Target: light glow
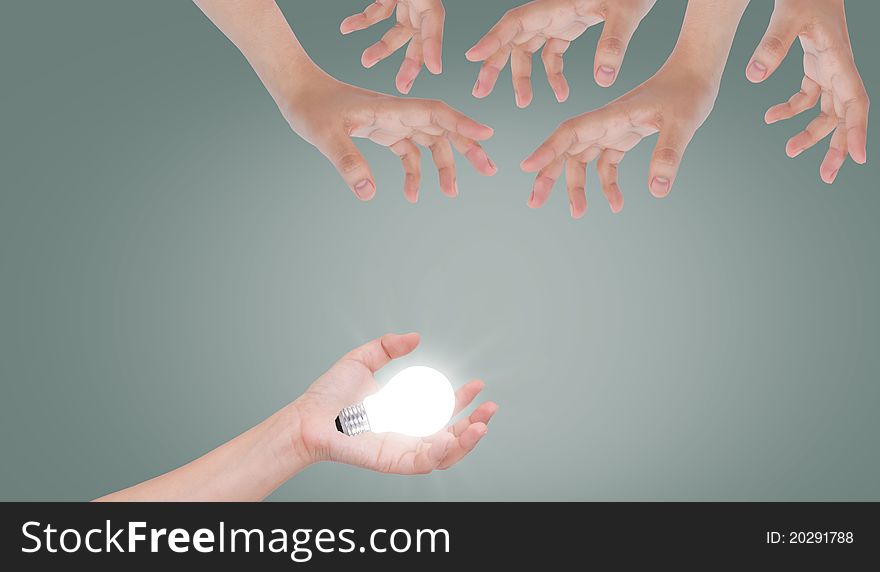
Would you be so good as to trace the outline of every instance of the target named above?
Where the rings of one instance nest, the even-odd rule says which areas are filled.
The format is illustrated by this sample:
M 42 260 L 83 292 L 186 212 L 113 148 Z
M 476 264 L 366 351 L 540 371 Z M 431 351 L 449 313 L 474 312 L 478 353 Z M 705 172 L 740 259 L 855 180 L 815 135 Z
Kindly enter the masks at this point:
M 443 374 L 432 368 L 424 366 L 413 366 L 405 369 L 398 373 L 375 394 L 369 396 L 363 401 L 371 431 L 376 433 L 393 432 L 416 437 L 424 437 L 429 436 L 443 429 L 453 414 L 455 403 L 455 395 L 450 382 Z

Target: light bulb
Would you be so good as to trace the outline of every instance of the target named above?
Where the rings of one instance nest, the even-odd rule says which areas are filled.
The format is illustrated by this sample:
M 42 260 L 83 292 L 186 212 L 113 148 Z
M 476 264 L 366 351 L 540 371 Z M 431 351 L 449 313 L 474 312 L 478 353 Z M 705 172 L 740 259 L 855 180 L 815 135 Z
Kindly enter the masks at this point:
M 432 368 L 424 366 L 415 366 L 404 369 L 397 374 L 378 392 L 365 398 L 362 403 L 344 408 L 336 419 L 336 425 L 339 430 L 347 435 L 352 436 L 368 431 L 376 433 L 393 432 L 418 437 L 429 436 L 441 430 L 451 418 L 454 409 L 455 395 L 449 380 L 440 372 Z

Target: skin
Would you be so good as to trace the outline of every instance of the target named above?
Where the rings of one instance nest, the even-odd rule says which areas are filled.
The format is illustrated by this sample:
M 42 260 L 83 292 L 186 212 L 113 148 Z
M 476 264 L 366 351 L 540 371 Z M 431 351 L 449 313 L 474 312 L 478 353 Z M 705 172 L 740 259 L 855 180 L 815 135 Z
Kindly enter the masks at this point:
M 377 42 L 369 47 L 363 52 L 361 60 L 363 67 L 370 68 L 407 45 L 405 56 L 395 80 L 397 89 L 404 94 L 408 94 L 423 65 L 434 75 L 442 73 L 442 47 L 445 17 L 445 9 L 441 0 L 376 0 L 362 12 L 348 17 L 340 24 L 340 32 L 345 35 L 368 28 L 390 18 L 392 14 L 396 14 L 396 24 Z
M 795 39 L 799 39 L 804 53 L 803 61 L 804 73 L 800 91 L 784 103 L 772 106 L 765 114 L 765 122 L 770 124 L 796 116 L 820 104 L 819 114 L 805 129 L 787 141 L 786 154 L 793 158 L 831 134 L 829 148 L 820 167 L 820 177 L 827 184 L 833 183 L 848 154 L 858 165 L 867 162 L 866 150 L 869 101 L 863 82 L 855 63 L 849 37 L 843 0 L 777 0 L 768 29 L 746 68 L 746 77 L 754 83 L 761 83 L 776 70 L 785 58 Z
M 481 174 L 491 175 L 498 171 L 479 143 L 491 137 L 494 131 L 437 100 L 399 98 L 358 88 L 336 80 L 319 68 L 304 51 L 274 0 L 195 0 L 196 4 L 240 50 L 272 96 L 287 121 L 295 132 L 318 149 L 335 167 L 353 193 L 361 200 L 370 200 L 376 194 L 376 183 L 369 165 L 354 143 L 352 138 L 366 138 L 389 149 L 400 158 L 405 172 L 404 195 L 411 202 L 417 202 L 421 179 L 419 146 L 429 150 L 439 174 L 441 192 L 452 198 L 458 194 L 456 170 L 452 149 L 457 149 Z
M 722 74 L 736 29 L 749 0 L 690 0 L 681 32 L 672 54 L 656 74 L 641 85 L 601 108 L 564 121 L 521 165 L 523 171 L 538 173 L 527 206 L 536 209 L 545 203 L 557 179 L 565 171 L 571 216 L 580 219 L 588 209 L 585 192 L 586 167 L 595 160 L 603 192 L 613 213 L 621 212 L 624 201 L 618 182 L 618 167 L 625 154 L 647 136 L 660 133 L 650 163 L 648 184 L 651 194 L 658 198 L 667 196 L 673 186 L 680 162 L 691 139 L 712 111 L 719 88 Z
M 569 96 L 569 87 L 563 72 L 563 57 L 570 44 L 592 26 L 604 21 L 602 34 L 597 46 L 593 71 L 595 80 L 602 87 L 610 87 L 617 78 L 629 42 L 642 19 L 653 7 L 655 0 L 618 0 L 611 2 L 604 0 L 536 0 L 508 11 L 490 31 L 466 53 L 467 60 L 483 63 L 472 92 L 475 97 L 484 98 L 492 92 L 501 71 L 510 60 L 516 104 L 523 109 L 532 102 L 531 71 L 533 54 L 539 49 L 549 83 L 558 101 L 563 103 Z
M 254 501 L 263 499 L 279 486 L 307 467 L 318 462 L 330 461 L 352 465 L 379 472 L 407 475 L 423 474 L 449 468 L 463 459 L 487 433 L 487 425 L 498 408 L 495 403 L 486 402 L 433 436 L 418 438 L 391 433 L 377 434 L 368 432 L 352 437 L 340 433 L 335 426 L 335 418 L 341 409 L 359 402 L 379 389 L 373 375 L 391 361 L 409 354 L 420 343 L 418 334 L 387 334 L 349 352 L 313 383 L 303 395 L 258 425 L 214 450 L 182 467 L 142 483 L 97 499 L 101 501 Z M 455 416 L 469 406 L 484 387 L 483 381 L 473 380 L 456 390 Z

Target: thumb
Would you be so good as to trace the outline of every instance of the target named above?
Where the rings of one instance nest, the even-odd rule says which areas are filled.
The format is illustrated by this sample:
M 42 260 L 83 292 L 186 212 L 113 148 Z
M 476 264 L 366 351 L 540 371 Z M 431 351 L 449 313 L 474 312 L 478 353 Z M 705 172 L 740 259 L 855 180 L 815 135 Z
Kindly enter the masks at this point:
M 795 22 L 788 16 L 782 15 L 780 10 L 775 10 L 772 16 L 766 32 L 747 66 L 746 75 L 749 80 L 754 83 L 760 83 L 772 74 L 779 66 L 785 58 L 791 46 L 798 34 L 798 29 Z
M 657 143 L 652 154 L 649 170 L 649 189 L 652 195 L 658 198 L 662 198 L 669 194 L 675 180 L 680 163 L 687 147 L 695 131 L 676 126 L 661 131 L 658 137 Z
M 638 18 L 615 16 L 605 21 L 595 54 L 594 71 L 595 82 L 603 87 L 609 87 L 615 82 L 621 66 L 629 43 L 640 22 Z
M 324 154 L 331 162 L 356 196 L 361 200 L 366 201 L 371 199 L 375 194 L 375 185 L 370 168 L 364 157 L 348 136 L 344 136 L 333 141 L 325 148 L 321 149 Z

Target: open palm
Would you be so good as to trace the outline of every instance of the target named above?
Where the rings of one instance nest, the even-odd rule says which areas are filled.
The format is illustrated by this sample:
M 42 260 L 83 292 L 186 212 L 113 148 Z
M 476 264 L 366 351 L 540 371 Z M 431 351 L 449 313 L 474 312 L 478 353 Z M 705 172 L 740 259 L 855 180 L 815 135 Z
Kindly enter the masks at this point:
M 351 437 L 337 431 L 334 421 L 340 410 L 359 402 L 379 389 L 373 375 L 392 360 L 408 355 L 420 343 L 418 334 L 395 335 L 388 334 L 351 351 L 314 382 L 304 394 L 293 403 L 300 416 L 302 440 L 309 455 L 314 461 L 335 461 L 386 473 L 407 474 L 425 474 L 437 469 L 446 469 L 458 462 L 473 449 L 487 431 L 487 424 L 498 408 L 492 401 L 481 404 L 470 414 L 430 437 L 420 438 L 393 433 L 364 433 Z M 473 380 L 456 390 L 455 416 L 467 407 L 484 387 L 483 381 Z

